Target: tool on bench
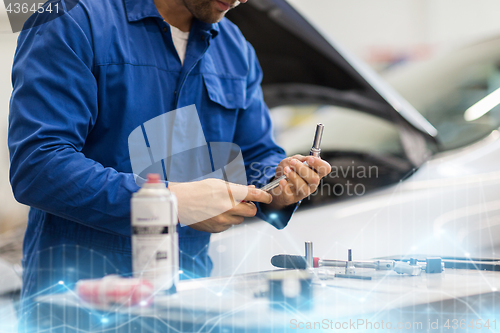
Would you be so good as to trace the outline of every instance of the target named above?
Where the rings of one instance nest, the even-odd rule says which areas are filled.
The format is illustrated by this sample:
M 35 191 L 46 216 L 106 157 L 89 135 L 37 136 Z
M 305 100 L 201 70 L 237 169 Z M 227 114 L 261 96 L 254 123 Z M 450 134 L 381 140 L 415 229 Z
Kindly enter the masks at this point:
M 444 271 L 444 267 L 442 259 L 437 257 L 429 257 L 424 262 L 413 259 L 408 262 L 391 260 L 380 260 L 356 261 L 352 260 L 352 249 L 348 250 L 348 260 L 333 260 L 321 259 L 313 256 L 312 250 L 313 246 L 312 242 L 305 242 L 305 257 L 296 255 L 290 255 L 284 254 L 273 256 L 270 263 L 275 267 L 291 269 L 310 269 L 320 267 L 345 267 L 345 273 L 337 273 L 334 277 L 362 279 L 371 279 L 371 277 L 364 275 L 356 275 L 356 268 L 366 268 L 378 270 L 392 270 L 399 274 L 406 274 L 414 276 L 420 275 L 423 270 L 429 274 L 440 273 Z

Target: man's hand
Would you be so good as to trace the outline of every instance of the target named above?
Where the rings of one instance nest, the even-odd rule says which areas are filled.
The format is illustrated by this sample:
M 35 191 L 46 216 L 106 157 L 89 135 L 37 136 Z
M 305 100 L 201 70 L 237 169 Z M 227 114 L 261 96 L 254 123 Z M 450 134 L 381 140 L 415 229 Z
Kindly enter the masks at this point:
M 275 177 L 277 178 L 285 174 L 288 178 L 280 181 L 280 185 L 271 191 L 273 198 L 271 206 L 274 209 L 281 209 L 289 205 L 297 202 L 305 198 L 315 191 L 319 184 L 320 180 L 331 172 L 331 167 L 329 163 L 317 157 L 309 156 L 295 155 L 281 161 L 276 170 Z M 306 160 L 309 166 L 302 164 Z
M 178 213 L 180 223 L 188 225 L 193 229 L 207 232 L 216 233 L 226 230 L 233 225 L 242 223 L 245 217 L 254 217 L 257 211 L 255 204 L 249 201 L 271 204 L 272 198 L 270 194 L 258 189 L 253 186 L 245 186 L 227 182 L 216 179 L 207 179 L 202 181 L 182 183 L 177 183 L 169 182 L 169 190 L 173 192 L 176 196 L 178 201 Z

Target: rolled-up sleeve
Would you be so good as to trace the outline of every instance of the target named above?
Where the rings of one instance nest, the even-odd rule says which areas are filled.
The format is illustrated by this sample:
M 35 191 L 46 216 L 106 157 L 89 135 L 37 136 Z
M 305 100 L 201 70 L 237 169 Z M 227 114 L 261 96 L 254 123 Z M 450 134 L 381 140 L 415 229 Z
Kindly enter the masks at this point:
M 130 235 L 130 197 L 138 188 L 131 173 L 122 173 L 91 160 L 81 152 L 87 136 L 98 118 L 97 83 L 93 73 L 93 52 L 90 34 L 67 13 L 59 18 L 34 28 L 23 31 L 20 35 L 12 72 L 13 91 L 10 105 L 8 142 L 11 162 L 10 179 L 15 198 L 20 202 L 64 218 L 84 224 L 103 231 L 125 235 Z

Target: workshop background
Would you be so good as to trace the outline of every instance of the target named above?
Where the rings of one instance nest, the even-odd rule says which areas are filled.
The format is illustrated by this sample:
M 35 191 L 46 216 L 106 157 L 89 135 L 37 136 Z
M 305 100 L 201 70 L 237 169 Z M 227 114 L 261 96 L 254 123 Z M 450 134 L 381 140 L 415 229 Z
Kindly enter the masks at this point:
M 383 76 L 398 67 L 428 60 L 465 45 L 489 38 L 500 36 L 500 21 L 497 16 L 500 11 L 500 1 L 496 0 L 305 0 L 290 0 L 288 1 L 322 32 L 369 65 Z M 28 209 L 14 200 L 9 183 L 9 160 L 7 144 L 9 98 L 12 90 L 11 79 L 11 69 L 18 33 L 14 34 L 11 29 L 3 2 L 0 2 L 0 162 L 0 258 L 14 264 L 20 264 L 22 240 Z
M 382 74 L 397 66 L 426 60 L 467 44 L 500 35 L 500 21 L 497 16 L 500 11 L 500 2 L 495 0 L 352 0 L 288 0 L 294 7 L 321 31 Z M 27 209 L 15 201 L 11 191 L 8 176 L 9 163 L 7 143 L 9 98 L 12 90 L 11 79 L 11 69 L 18 33 L 13 33 L 2 1 L 0 7 L 0 143 L 0 234 L 8 233 L 24 224 L 27 216 Z
M 321 31 L 381 73 L 389 71 L 394 67 L 413 62 L 423 61 L 472 42 L 500 35 L 500 21 L 497 16 L 500 11 L 500 2 L 493 0 L 349 0 L 290 0 L 288 1 Z M 0 256 L 11 262 L 19 262 L 20 239 L 27 217 L 27 207 L 16 202 L 12 194 L 8 178 L 9 162 L 7 143 L 9 101 L 12 89 L 11 80 L 11 69 L 18 33 L 12 33 L 3 1 L 0 6 L 0 179 Z

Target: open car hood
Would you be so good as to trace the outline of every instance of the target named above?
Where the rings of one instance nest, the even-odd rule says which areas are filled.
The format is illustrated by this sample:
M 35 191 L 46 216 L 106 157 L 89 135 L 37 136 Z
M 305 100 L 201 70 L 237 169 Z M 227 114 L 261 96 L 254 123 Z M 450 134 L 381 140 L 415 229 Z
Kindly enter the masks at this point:
M 389 86 L 383 82 L 375 72 L 344 50 L 333 41 L 329 40 L 307 21 L 290 5 L 284 0 L 252 0 L 227 13 L 227 17 L 240 28 L 245 37 L 254 46 L 264 74 L 262 85 L 266 102 L 270 107 L 294 103 L 322 103 L 348 107 L 373 114 L 404 126 L 408 124 L 433 142 L 437 134 L 437 130 L 405 100 Z

